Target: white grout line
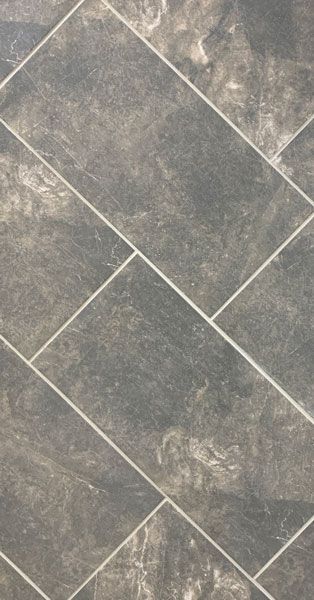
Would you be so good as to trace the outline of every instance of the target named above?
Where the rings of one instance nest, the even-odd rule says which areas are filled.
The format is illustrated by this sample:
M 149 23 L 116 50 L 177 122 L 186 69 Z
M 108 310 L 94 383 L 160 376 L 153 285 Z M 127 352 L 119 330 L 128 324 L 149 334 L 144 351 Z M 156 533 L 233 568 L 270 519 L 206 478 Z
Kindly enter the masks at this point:
M 310 124 L 313 119 L 313 115 L 311 115 L 296 131 L 286 143 L 275 153 L 271 159 L 271 162 L 276 161 L 276 160 L 279 156 L 304 129 Z
M 252 275 L 231 295 L 225 303 L 220 306 L 220 307 L 211 317 L 212 321 L 214 319 L 231 303 L 264 269 L 300 232 L 309 224 L 314 217 L 314 213 L 313 213 L 282 243 Z
M 0 557 L 6 562 L 28 583 L 46 600 L 51 600 L 24 572 L 13 562 L 0 550 Z
M 269 561 L 257 572 L 253 579 L 255 580 L 263 574 L 273 562 L 275 562 L 280 555 L 296 540 L 314 521 L 314 516 L 313 516 L 293 535 Z
M 29 362 L 33 362 L 40 354 L 60 333 L 72 322 L 75 317 L 79 315 L 82 310 L 108 285 L 116 276 L 121 271 L 122 271 L 127 264 L 137 255 L 137 251 L 133 251 L 133 252 L 97 289 L 93 293 L 71 316 L 67 321 L 63 323 L 55 333 L 35 352 L 29 360 Z
M 314 203 L 308 195 L 283 172 L 274 164 L 271 161 L 253 142 L 206 96 L 188 79 L 155 47 L 143 36 L 109 3 L 105 0 L 100 0 L 105 7 L 106 7 L 122 22 L 166 64 L 205 102 L 226 122 L 268 163 L 276 171 L 293 187 L 314 207 Z
M 100 212 L 83 196 L 61 175 L 34 149 L 13 129 L 0 117 L 0 122 L 18 139 L 44 164 L 79 198 L 105 223 L 122 239 L 164 280 L 208 323 L 234 347 L 238 350 L 255 369 L 261 374 L 301 413 L 313 424 L 314 420 L 290 395 L 257 364 L 253 358 L 248 354 L 231 338 L 219 327 L 213 319 L 209 317 L 183 292 L 152 262 L 120 231 Z
M 35 45 L 27 56 L 4 78 L 0 84 L 0 89 L 2 89 L 6 84 L 30 59 L 46 42 L 67 20 L 86 0 L 79 0 L 72 8 L 46 35 Z
M 216 542 L 175 503 L 133 460 L 118 446 L 113 441 L 103 430 L 99 428 L 97 424 L 93 421 L 75 404 L 50 380 L 17 350 L 4 336 L 0 334 L 0 339 L 52 389 L 86 422 L 120 455 L 153 487 L 185 518 L 189 522 L 214 546 L 250 581 L 264 593 L 270 600 L 274 600 L 272 596 L 255 580 Z
M 164 504 L 168 503 L 167 498 L 164 498 L 143 521 L 126 537 L 124 541 L 120 543 L 117 547 L 94 571 L 79 587 L 67 600 L 73 600 L 77 594 L 81 591 L 83 587 L 97 575 L 114 557 L 136 534 L 161 508 Z

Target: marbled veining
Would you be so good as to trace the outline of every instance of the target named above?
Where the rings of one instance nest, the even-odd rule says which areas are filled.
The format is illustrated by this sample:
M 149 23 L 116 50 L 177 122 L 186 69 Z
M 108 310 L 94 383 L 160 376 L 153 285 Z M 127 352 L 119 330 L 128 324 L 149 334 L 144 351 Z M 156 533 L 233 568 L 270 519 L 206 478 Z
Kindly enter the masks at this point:
M 196 600 L 266 600 L 266 596 L 253 585 L 196 530 L 182 517 L 177 514 L 173 509 L 166 505 L 161 508 L 131 539 L 105 567 L 75 596 L 75 600 L 136 600 Z
M 98 0 L 88 0 L 73 15 L 5 87 L 1 109 L 5 119 L 14 127 L 99 210 L 155 263 L 208 314 L 215 312 L 239 286 L 305 218 L 311 210 L 311 206 L 228 125 Z
M 237 352 L 152 270 L 139 258 L 134 258 L 97 297 L 35 360 L 35 364 L 121 447 L 137 464 L 234 558 L 251 573 L 255 573 L 311 515 L 313 510 L 313 476 L 311 472 L 311 424 Z
M 217 318 L 217 323 L 251 355 L 296 400 L 309 412 L 314 415 L 314 395 L 313 360 L 314 356 L 313 315 L 313 279 L 314 251 L 313 238 L 314 220 L 312 220 L 256 278 L 248 285 L 246 289 L 233 300 Z
M 283 151 L 274 161 L 277 166 L 285 173 L 309 196 L 314 199 L 314 120 L 312 120 L 288 146 Z
M 257 580 L 278 600 L 312 600 L 314 596 L 314 573 L 313 569 L 314 559 L 314 524 L 312 524 L 286 549 L 284 553 L 277 558 L 270 566 Z
M 311 23 L 312 9 L 310 0 L 197 0 L 182 0 L 112 0 L 111 4 L 145 37 L 252 140 L 260 148 L 271 157 L 295 132 L 305 122 L 312 112 L 313 79 L 311 73 L 312 52 L 311 35 Z
M 2 394 L 1 399 L 1 467 L 0 539 L 3 552 L 19 567 L 53 600 L 66 600 L 101 563 L 152 510 L 160 500 L 159 494 L 118 454 L 59 396 L 16 356 L 1 345 Z
M 2 334 L 26 356 L 30 357 L 114 271 L 133 251 L 101 220 L 88 208 L 46 167 L 0 123 L 1 205 L 1 256 L 0 260 L 1 290 L 1 312 L 0 321 Z
M 75 0 L 1 0 L 0 9 L 0 79 L 4 78 L 16 66 L 49 31 L 75 4 Z
M 42 596 L 16 571 L 4 560 L 0 556 L 0 596 L 1 600 L 42 600 Z

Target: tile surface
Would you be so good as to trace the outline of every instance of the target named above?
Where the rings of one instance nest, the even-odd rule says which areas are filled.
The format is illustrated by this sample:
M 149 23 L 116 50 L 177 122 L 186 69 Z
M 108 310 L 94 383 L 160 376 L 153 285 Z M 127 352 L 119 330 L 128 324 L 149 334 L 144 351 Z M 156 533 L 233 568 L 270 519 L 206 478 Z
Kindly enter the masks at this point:
M 260 576 L 259 580 L 277 600 L 294 600 L 298 598 L 304 600 L 312 600 L 314 595 L 314 575 L 313 571 L 314 557 L 314 526 L 313 524 L 305 530 L 267 570 Z
M 29 358 L 112 273 L 131 253 L 130 248 L 88 208 L 18 140 L 0 123 L 1 199 L 1 243 L 0 274 L 2 283 L 0 327 L 2 334 Z
M 306 193 L 312 198 L 314 198 L 314 169 L 313 165 L 314 153 L 314 119 L 286 148 L 279 156 L 276 160 L 276 165 L 284 172 Z
M 96 576 L 75 596 L 75 600 L 146 600 L 203 600 L 263 600 L 267 597 L 247 580 L 196 530 L 182 517 L 177 514 L 173 509 L 166 505 L 161 508 Z
M 313 311 L 313 239 L 314 221 L 312 220 L 288 245 L 226 308 L 216 319 L 218 324 L 250 354 L 296 400 L 309 412 L 314 416 L 313 375 L 314 340 L 312 315 Z
M 0 596 L 1 600 L 42 600 L 42 596 L 21 576 L 4 560 L 0 557 Z
M 32 49 L 50 30 L 75 4 L 75 0 L 1 0 L 0 9 L 0 79 L 4 78 Z
M 236 351 L 151 269 L 139 258 L 134 258 L 78 317 L 35 360 L 35 364 L 105 431 L 137 464 L 234 558 L 251 573 L 255 573 L 311 515 L 313 510 L 313 491 L 311 467 L 311 424 Z
M 312 52 L 311 35 L 311 21 L 312 9 L 310 0 L 222 0 L 183 0 L 179 2 L 174 0 L 111 0 L 111 4 L 145 37 L 252 140 L 267 155 L 272 156 L 311 115 L 313 86 L 311 71 Z
M 1 406 L 1 499 L 0 510 L 1 532 L 1 549 L 18 566 L 53 600 L 66 600 L 161 500 L 154 489 L 46 384 L 16 356 L 2 346 L 1 351 L 2 393 Z
M 208 314 L 212 314 L 302 221 L 309 213 L 311 206 L 228 125 L 98 0 L 92 0 L 85 3 L 8 83 L 3 90 L 2 115 L 24 137 L 123 233 L 145 253 Z

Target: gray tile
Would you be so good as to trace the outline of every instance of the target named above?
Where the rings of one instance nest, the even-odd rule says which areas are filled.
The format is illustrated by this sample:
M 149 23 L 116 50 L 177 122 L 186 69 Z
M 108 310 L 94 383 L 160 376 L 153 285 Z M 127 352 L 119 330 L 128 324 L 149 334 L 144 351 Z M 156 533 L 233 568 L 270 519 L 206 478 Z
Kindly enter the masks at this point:
M 114 271 L 133 251 L 106 225 L 4 127 L 0 123 L 1 197 L 1 246 L 0 273 L 2 282 L 0 327 L 3 335 L 29 358 Z
M 0 557 L 0 594 L 1 600 L 42 600 L 42 596 L 17 572 L 6 562 Z
M 1 353 L 2 391 L 1 402 L 1 497 L 0 511 L 1 531 L 1 547 L 6 555 L 16 564 L 53 600 L 66 600 L 159 502 L 160 498 L 156 491 L 118 454 L 63 400 L 29 368 L 18 358 L 2 346 Z
M 311 21 L 312 9 L 310 0 L 244 0 L 238 2 L 227 0 L 180 0 L 148 0 L 144 2 L 137 0 L 111 0 L 111 4 L 145 37 L 252 140 L 267 155 L 272 156 L 311 115 L 313 84 L 311 73 L 312 52 L 311 35 Z
M 259 580 L 274 596 L 278 600 L 294 600 L 298 598 L 304 600 L 312 600 L 314 596 L 314 574 L 313 570 L 314 558 L 314 525 L 311 525 L 304 531 L 264 573 L 260 576 Z
M 6 86 L 3 91 L 2 113 L 7 121 L 14 127 L 85 196 L 207 313 L 212 314 L 302 221 L 309 214 L 310 205 L 228 125 L 98 0 L 88 0 L 56 33 L 49 41 Z
M 276 165 L 284 172 L 306 193 L 312 198 L 314 195 L 314 170 L 313 166 L 314 150 L 314 119 L 285 149 L 276 160 Z
M 151 269 L 139 258 L 134 258 L 78 317 L 35 359 L 35 364 L 105 431 L 136 463 L 234 558 L 251 573 L 255 573 L 313 513 L 313 487 L 311 483 L 311 431 L 309 422 L 236 351 Z
M 50 30 L 74 5 L 76 0 L 35 0 L 1 0 L 0 10 L 0 80 L 8 75 L 13 68 L 22 61 L 32 49 Z
M 313 359 L 314 355 L 312 314 L 313 310 L 313 221 L 299 233 L 299 234 L 226 308 L 217 318 L 217 323 L 267 370 L 280 385 L 310 413 L 314 414 L 313 391 Z
M 266 596 L 253 585 L 218 551 L 194 528 L 181 516 L 165 504 L 131 539 L 105 567 L 75 596 L 75 600 L 145 600 L 176 600 L 266 600 Z

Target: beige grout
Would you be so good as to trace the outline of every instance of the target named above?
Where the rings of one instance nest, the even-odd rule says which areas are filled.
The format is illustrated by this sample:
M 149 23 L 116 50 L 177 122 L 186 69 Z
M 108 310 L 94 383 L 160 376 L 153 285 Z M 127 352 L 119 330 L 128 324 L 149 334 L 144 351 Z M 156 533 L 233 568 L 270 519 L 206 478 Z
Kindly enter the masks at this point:
M 167 498 L 163 498 L 161 502 L 152 510 L 150 514 L 146 516 L 140 524 L 127 536 L 107 558 L 96 568 L 93 572 L 78 588 L 67 600 L 73 600 L 78 593 L 111 561 L 114 557 L 137 533 L 162 507 L 162 506 L 168 502 Z
M 104 289 L 137 254 L 137 251 L 133 251 L 123 263 L 101 284 L 92 294 L 88 299 L 83 302 L 83 303 L 58 329 L 29 359 L 30 362 L 33 362 L 50 343 L 72 322 L 81 312 L 84 308 L 88 306 L 91 301 Z
M 311 122 L 313 119 L 313 115 L 311 115 L 295 132 L 283 146 L 275 153 L 271 159 L 271 162 L 276 161 L 277 159 L 280 155 L 295 139 Z
M 282 171 L 258 148 L 253 141 L 248 138 L 210 99 L 206 96 L 187 78 L 154 46 L 131 25 L 110 3 L 105 0 L 100 0 L 105 7 L 106 7 L 123 23 L 170 68 L 207 104 L 231 127 L 276 171 L 293 187 L 314 207 L 314 203 L 310 197 Z
M 165 493 L 117 444 L 91 419 L 65 394 L 61 390 L 27 359 L 0 333 L 0 339 L 26 364 L 52 389 L 86 422 L 120 455 L 153 487 L 174 507 L 177 512 L 178 512 L 214 546 L 252 583 L 262 591 L 270 600 L 274 600 L 272 596 L 251 576 L 214 540 Z
M 7 563 L 28 583 L 46 600 L 50 600 L 50 598 L 32 581 L 30 577 L 23 572 L 15 563 L 11 560 L 0 550 L 0 557 Z
M 50 38 L 68 19 L 86 0 L 79 0 L 64 17 L 38 42 L 27 55 L 13 70 L 4 78 L 0 84 L 0 89 L 2 89 L 6 84 L 30 59 Z
M 0 118 L 0 122 L 18 139 L 44 164 L 85 204 L 104 222 L 116 233 L 165 281 L 208 323 L 223 337 L 261 374 L 305 417 L 314 425 L 314 419 L 261 367 L 256 362 L 256 361 L 219 327 L 213 319 L 209 317 L 152 262 L 120 231 L 78 191 L 61 175 L 27 142 L 10 126 L 4 120 Z
M 272 558 L 258 571 L 254 577 L 254 579 L 256 579 L 262 575 L 268 568 L 271 564 L 275 562 L 280 555 L 284 553 L 287 548 L 294 542 L 298 539 L 298 538 L 314 521 L 314 516 L 313 516 L 290 538 Z

